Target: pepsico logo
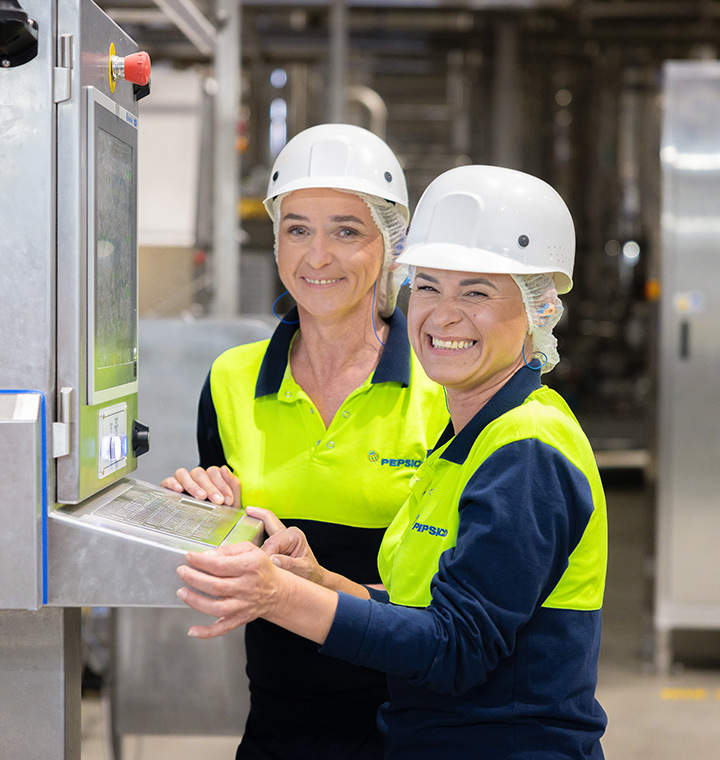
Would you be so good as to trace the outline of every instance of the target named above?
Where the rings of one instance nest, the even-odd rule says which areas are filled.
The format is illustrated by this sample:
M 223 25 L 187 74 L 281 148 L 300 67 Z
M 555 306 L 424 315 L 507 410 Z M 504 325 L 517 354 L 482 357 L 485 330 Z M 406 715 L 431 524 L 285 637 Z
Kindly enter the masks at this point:
M 379 454 L 375 450 L 371 450 L 367 455 L 367 459 L 371 462 L 375 462 L 379 460 Z

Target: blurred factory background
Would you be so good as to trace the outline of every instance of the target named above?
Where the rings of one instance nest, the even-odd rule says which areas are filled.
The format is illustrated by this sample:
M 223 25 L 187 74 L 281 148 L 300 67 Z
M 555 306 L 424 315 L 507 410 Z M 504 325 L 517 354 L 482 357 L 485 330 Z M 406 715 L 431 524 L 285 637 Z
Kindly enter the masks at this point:
M 272 228 L 261 204 L 273 159 L 288 139 L 306 127 L 326 121 L 345 121 L 366 127 L 385 138 L 405 166 L 412 208 L 427 184 L 442 171 L 466 163 L 498 164 L 537 174 L 558 189 L 574 215 L 578 240 L 574 289 L 564 300 L 568 315 L 558 328 L 562 361 L 546 380 L 567 398 L 591 438 L 607 485 L 611 532 L 610 563 L 599 696 L 610 716 L 605 752 L 610 760 L 717 757 L 720 735 L 720 568 L 713 569 L 720 532 L 714 477 L 720 448 L 714 431 L 720 399 L 712 396 L 718 356 L 717 331 L 702 333 L 705 375 L 690 366 L 696 389 L 663 363 L 662 299 L 669 286 L 663 256 L 674 255 L 662 219 L 687 213 L 667 203 L 702 202 L 706 230 L 720 230 L 720 180 L 668 200 L 678 183 L 660 158 L 669 102 L 685 114 L 682 74 L 675 90 L 668 90 L 669 62 L 716 62 L 720 53 L 720 0 L 409 0 L 95 0 L 153 59 L 151 94 L 140 106 L 140 346 L 154 346 L 159 375 L 146 359 L 139 411 L 154 426 L 156 445 L 141 464 L 137 476 L 156 482 L 177 466 L 194 464 L 194 407 L 212 357 L 238 338 L 232 324 L 240 315 L 261 338 L 272 326 L 271 305 L 281 291 L 272 253 Z M 147 644 L 146 626 L 163 631 L 159 618 L 122 609 L 117 627 L 124 636 L 114 670 L 103 658 L 101 612 L 96 619 L 98 642 L 88 641 L 90 671 L 116 680 L 114 752 L 143 757 L 233 757 L 235 738 L 209 738 L 229 731 L 204 724 L 194 730 L 186 708 L 163 702 L 201 740 L 168 736 L 143 743 L 131 735 L 183 733 L 170 719 L 164 729 L 157 710 L 142 723 L 127 706 L 143 691 L 184 693 L 178 682 L 168 683 L 157 652 L 137 657 Z M 84 760 L 104 757 L 111 742 L 100 708 L 89 699 L 83 747 Z M 697 266 L 696 282 L 671 286 L 690 296 L 714 281 L 720 243 Z M 678 416 L 692 428 L 673 437 L 694 465 L 659 440 Z M 697 398 L 702 407 L 673 407 L 659 427 L 668 393 Z M 720 112 L 701 113 L 707 97 L 695 97 L 698 135 Z M 681 513 L 673 489 L 683 489 L 683 475 L 697 485 Z M 134 651 L 133 671 L 123 669 L 123 646 Z M 677 464 L 673 482 L 662 481 L 669 457 Z M 720 130 L 713 148 L 702 154 L 720 156 Z M 658 583 L 659 561 L 667 580 Z
M 715 58 L 720 26 L 720 4 L 714 2 L 574 0 L 432 2 L 273 2 L 269 0 L 217 3 L 206 0 L 107 0 L 99 5 L 152 55 L 153 65 L 152 96 L 142 104 L 141 143 L 140 238 L 142 258 L 142 309 L 147 316 L 218 313 L 267 314 L 279 288 L 271 258 L 271 228 L 261 204 L 272 160 L 287 139 L 308 126 L 325 121 L 348 121 L 371 129 L 386 138 L 403 162 L 413 205 L 429 181 L 444 170 L 463 163 L 493 163 L 532 172 L 557 187 L 573 211 L 578 233 L 576 285 L 566 304 L 571 316 L 563 333 L 563 362 L 551 379 L 594 426 L 601 448 L 648 448 L 647 414 L 653 403 L 652 351 L 657 299 L 660 174 L 661 70 L 665 60 Z M 216 131 L 218 100 L 227 98 L 228 88 L 237 94 L 231 127 L 239 178 L 236 227 L 242 259 L 237 292 L 218 305 L 215 283 L 232 278 L 213 246 L 213 142 L 227 137 Z M 242 63 L 228 82 L 216 69 L 229 54 Z M 216 39 L 233 21 L 240 33 L 218 53 Z

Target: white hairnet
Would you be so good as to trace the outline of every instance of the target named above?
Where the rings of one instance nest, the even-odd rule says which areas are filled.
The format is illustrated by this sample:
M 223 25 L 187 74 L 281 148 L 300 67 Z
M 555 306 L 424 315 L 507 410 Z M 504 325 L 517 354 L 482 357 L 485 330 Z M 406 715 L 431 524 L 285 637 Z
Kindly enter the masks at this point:
M 407 266 L 400 264 L 395 260 L 402 251 L 405 243 L 407 228 L 407 224 L 399 207 L 391 202 L 376 196 L 357 193 L 359 197 L 363 199 L 369 208 L 374 221 L 382 235 L 384 243 L 384 257 L 382 270 L 378 279 L 376 295 L 378 309 L 381 316 L 386 317 L 390 316 L 395 308 L 398 291 L 407 276 Z
M 389 317 L 394 311 L 399 289 L 406 277 L 407 267 L 396 262 L 396 258 L 402 251 L 405 241 L 407 224 L 399 207 L 391 202 L 372 195 L 346 190 L 340 190 L 356 195 L 366 203 L 370 210 L 372 218 L 382 235 L 384 246 L 384 257 L 382 269 L 377 281 L 376 301 L 380 316 Z M 282 199 L 288 194 L 281 194 L 270 202 L 270 211 L 273 223 L 274 241 L 274 250 L 276 261 L 278 253 L 278 234 Z
M 563 307 L 557 292 L 552 273 L 528 274 L 514 274 L 510 275 L 519 287 L 525 307 L 529 325 L 528 332 L 532 336 L 533 352 L 541 352 L 547 357 L 547 361 L 541 368 L 542 373 L 551 371 L 560 359 L 557 349 L 557 340 L 552 331 L 562 315 Z

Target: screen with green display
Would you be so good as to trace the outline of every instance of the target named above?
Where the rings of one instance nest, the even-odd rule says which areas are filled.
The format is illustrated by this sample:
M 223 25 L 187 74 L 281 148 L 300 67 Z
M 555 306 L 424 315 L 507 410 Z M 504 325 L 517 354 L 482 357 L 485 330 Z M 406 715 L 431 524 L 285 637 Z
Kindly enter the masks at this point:
M 136 131 L 96 104 L 94 194 L 94 321 L 94 391 L 100 391 L 133 382 L 137 376 L 137 276 L 136 209 L 135 148 Z

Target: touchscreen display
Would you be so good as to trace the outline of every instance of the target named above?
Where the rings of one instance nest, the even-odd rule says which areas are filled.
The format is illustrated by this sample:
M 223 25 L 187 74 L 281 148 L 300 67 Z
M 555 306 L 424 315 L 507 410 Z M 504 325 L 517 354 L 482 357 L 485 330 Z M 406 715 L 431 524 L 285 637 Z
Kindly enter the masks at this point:
M 94 145 L 90 187 L 89 210 L 91 217 L 89 297 L 90 308 L 89 347 L 91 388 L 89 396 L 92 403 L 108 400 L 122 393 L 122 389 L 137 381 L 137 244 L 136 232 L 137 202 L 136 161 L 137 131 L 98 102 L 94 102 L 92 134 Z
M 107 368 L 134 362 L 136 350 L 136 253 L 132 231 L 134 222 L 133 148 L 102 129 L 98 129 L 96 136 L 97 161 L 96 168 L 96 233 L 95 354 L 96 368 Z

